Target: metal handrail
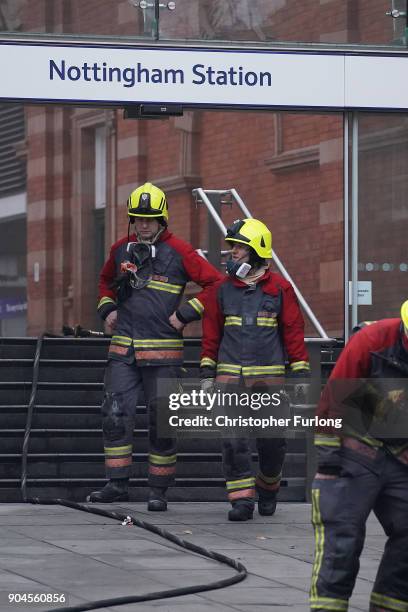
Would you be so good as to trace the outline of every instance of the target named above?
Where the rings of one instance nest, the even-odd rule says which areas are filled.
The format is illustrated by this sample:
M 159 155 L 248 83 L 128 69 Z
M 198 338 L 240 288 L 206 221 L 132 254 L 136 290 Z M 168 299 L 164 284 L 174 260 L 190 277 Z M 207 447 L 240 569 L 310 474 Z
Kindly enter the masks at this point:
M 192 189 L 193 196 L 197 202 L 202 201 L 205 205 L 214 221 L 224 236 L 226 235 L 227 229 L 217 211 L 211 202 L 207 194 L 213 194 L 219 196 L 230 194 L 243 213 L 246 218 L 254 218 L 235 189 L 215 190 L 205 190 L 201 188 Z M 333 341 L 334 339 L 328 336 L 326 332 L 314 314 L 307 302 L 274 250 L 272 254 L 272 259 L 282 276 L 292 285 L 299 302 L 309 319 L 320 336 L 320 338 L 313 339 L 309 337 L 308 341 Z

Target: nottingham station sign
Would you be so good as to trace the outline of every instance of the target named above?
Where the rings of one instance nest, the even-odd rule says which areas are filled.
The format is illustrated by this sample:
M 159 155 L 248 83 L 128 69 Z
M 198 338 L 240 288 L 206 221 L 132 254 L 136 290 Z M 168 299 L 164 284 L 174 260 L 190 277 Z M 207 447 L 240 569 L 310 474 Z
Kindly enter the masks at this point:
M 29 102 L 46 102 L 125 106 L 133 104 L 173 104 L 193 108 L 274 108 L 343 110 L 347 109 L 404 110 L 408 108 L 408 79 L 404 78 L 408 57 L 402 53 L 363 53 L 327 51 L 242 50 L 188 47 L 93 45 L 78 43 L 56 43 L 9 41 L 0 41 L 0 99 Z

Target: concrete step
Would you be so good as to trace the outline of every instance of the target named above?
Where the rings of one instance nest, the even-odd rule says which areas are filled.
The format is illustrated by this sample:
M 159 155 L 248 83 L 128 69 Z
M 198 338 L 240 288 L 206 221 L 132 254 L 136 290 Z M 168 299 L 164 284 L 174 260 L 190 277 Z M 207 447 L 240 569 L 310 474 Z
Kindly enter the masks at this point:
M 48 453 L 36 454 L 28 453 L 28 477 L 35 478 L 101 478 L 105 477 L 104 458 L 103 453 L 58 453 Z M 178 453 L 177 476 L 193 478 L 222 477 L 222 453 Z M 1 453 L 0 458 L 0 479 L 13 478 L 19 479 L 21 475 L 21 454 L 7 454 Z M 305 477 L 305 455 L 287 453 L 284 469 L 284 477 Z M 148 468 L 147 459 L 147 453 L 133 453 L 132 476 L 137 478 L 146 477 Z M 253 459 L 255 468 L 258 461 L 257 455 L 253 454 Z
M 54 382 L 81 383 L 103 382 L 107 361 L 106 359 L 96 360 L 85 359 L 81 360 L 59 359 L 40 359 L 40 363 L 38 381 L 52 383 Z M 27 384 L 32 382 L 34 359 L 0 359 L 0 382 L 24 382 Z M 183 365 L 187 370 L 185 376 L 187 379 L 193 376 L 199 377 L 199 361 L 190 361 L 186 360 Z
M 107 361 L 105 359 L 99 360 L 91 360 L 87 359 L 83 360 L 55 359 L 40 359 L 39 376 L 39 381 L 50 382 L 73 382 L 80 383 L 103 382 L 104 374 Z M 12 382 L 32 381 L 33 365 L 33 359 L 0 359 L 0 382 Z
M 54 404 L 69 405 L 77 404 L 84 405 L 92 404 L 90 405 L 101 404 L 103 397 L 103 382 L 97 382 L 80 383 L 74 382 L 49 382 L 45 381 L 38 383 L 36 399 L 36 404 L 43 404 L 56 405 Z M 31 381 L 21 381 L 19 382 L 0 382 L 0 405 L 6 405 L 7 403 L 24 404 L 28 404 L 31 393 Z
M 80 338 L 63 337 L 59 338 L 44 338 L 41 351 L 41 358 L 46 359 L 89 359 L 91 360 L 106 359 L 110 342 L 110 338 Z M 13 359 L 33 359 L 35 353 L 37 342 L 37 338 L 0 338 L 0 359 L 4 358 Z M 198 360 L 201 346 L 201 339 L 185 337 L 184 342 L 185 351 L 184 355 L 186 360 Z
M 69 429 L 65 428 L 61 429 L 42 428 L 38 429 L 32 429 L 30 434 L 29 449 L 31 453 L 93 453 L 103 452 L 103 437 L 101 429 L 89 429 L 79 428 Z M 221 448 L 221 439 L 217 438 L 205 439 L 192 438 L 188 439 L 180 439 L 177 444 L 181 452 L 219 452 Z M 9 454 L 21 453 L 24 434 L 24 428 L 12 429 L 0 429 L 0 446 L 2 453 Z M 147 429 L 134 429 L 134 449 L 138 452 L 148 452 L 148 434 Z M 288 439 L 288 452 L 301 453 L 305 451 L 305 436 L 293 437 Z
M 93 479 L 72 478 L 68 479 L 28 479 L 28 495 L 48 498 L 62 498 L 80 502 L 85 500 L 88 494 L 103 487 L 106 482 L 106 479 Z M 226 501 L 225 482 L 223 478 L 201 479 L 176 478 L 175 486 L 170 488 L 168 492 L 168 501 Z M 299 478 L 282 480 L 279 496 L 279 501 L 305 501 L 305 479 Z M 20 481 L 16 479 L 0 479 L 0 502 L 14 503 L 22 501 L 20 489 Z M 147 499 L 148 493 L 147 478 L 130 479 L 130 495 L 131 501 L 143 501 Z

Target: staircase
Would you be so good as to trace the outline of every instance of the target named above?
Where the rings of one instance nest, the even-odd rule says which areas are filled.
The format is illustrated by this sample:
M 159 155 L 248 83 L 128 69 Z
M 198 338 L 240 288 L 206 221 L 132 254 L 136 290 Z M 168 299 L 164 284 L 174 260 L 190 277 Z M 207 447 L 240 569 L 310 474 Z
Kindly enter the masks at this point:
M 37 395 L 29 444 L 27 489 L 29 496 L 60 497 L 82 502 L 88 493 L 103 486 L 105 482 L 100 407 L 103 395 L 103 378 L 109 341 L 105 339 L 73 338 L 45 338 L 42 346 Z M 34 355 L 36 346 L 36 338 L 0 338 L 0 502 L 18 502 L 22 500 L 20 491 L 21 455 L 27 411 L 31 391 Z M 179 449 L 176 484 L 169 492 L 169 499 L 175 501 L 222 501 L 226 499 L 222 474 L 220 440 L 179 440 Z M 304 437 L 289 439 L 280 497 L 281 501 L 304 501 L 306 480 L 306 443 Z M 138 405 L 134 433 L 134 450 L 131 483 L 131 499 L 137 501 L 147 499 L 147 457 L 148 449 L 146 408 Z M 185 364 L 190 374 L 198 374 L 199 339 L 186 339 Z M 333 354 L 328 352 L 323 365 L 329 372 L 333 359 Z

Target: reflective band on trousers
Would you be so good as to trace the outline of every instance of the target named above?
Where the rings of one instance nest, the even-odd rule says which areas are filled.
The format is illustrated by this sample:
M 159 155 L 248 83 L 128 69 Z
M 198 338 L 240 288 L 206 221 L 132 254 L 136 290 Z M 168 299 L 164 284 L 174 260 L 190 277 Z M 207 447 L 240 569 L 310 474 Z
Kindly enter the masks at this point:
M 149 467 L 149 473 L 152 474 L 161 476 L 165 476 L 169 475 L 174 474 L 176 470 L 176 466 L 158 466 L 150 464 Z
M 241 371 L 241 366 L 236 364 L 222 363 L 218 363 L 217 368 L 217 373 L 226 373 L 240 375 Z
M 315 531 L 315 553 L 312 574 L 310 597 L 311 602 L 315 601 L 318 597 L 317 588 L 317 583 L 323 559 L 324 545 L 324 527 L 320 512 L 320 489 L 312 489 L 312 521 Z
M 133 344 L 135 348 L 183 348 L 183 339 L 168 339 L 162 338 L 164 339 L 134 339 Z
M 255 496 L 255 488 L 249 488 L 251 489 L 246 489 L 238 490 L 228 493 L 228 499 L 229 501 L 233 501 L 237 499 L 248 498 L 254 498 Z
M 337 599 L 324 597 L 310 597 L 310 604 L 311 609 L 319 609 L 327 611 L 342 612 L 347 612 L 348 608 L 348 600 Z
M 129 347 L 124 346 L 120 346 L 113 344 L 111 344 L 109 349 L 109 353 L 115 353 L 121 355 L 126 355 L 129 349 Z
M 267 374 L 282 375 L 285 373 L 285 369 L 284 365 L 271 365 L 267 366 L 242 366 L 242 376 L 250 376 Z
M 126 446 L 112 447 L 104 447 L 104 451 L 106 455 L 113 456 L 120 456 L 127 455 L 132 453 L 132 445 L 124 445 Z
M 105 459 L 105 463 L 106 467 L 126 467 L 131 465 L 132 463 L 132 457 L 131 455 L 126 457 L 120 458 L 112 458 L 106 457 Z
M 171 350 L 152 350 L 150 351 L 135 351 L 136 359 L 143 360 L 151 360 L 158 359 L 156 360 L 167 359 L 183 359 L 183 351 Z
M 169 456 L 150 454 L 149 454 L 148 458 L 150 463 L 156 464 L 159 465 L 167 465 L 176 462 L 177 456 L 178 455 L 174 454 Z
M 241 488 L 253 487 L 255 483 L 255 479 L 254 477 L 251 477 L 247 478 L 238 480 L 228 481 L 226 483 L 227 490 L 233 490 Z
M 112 344 L 114 344 L 124 346 L 131 346 L 133 340 L 129 337 L 115 335 L 113 336 L 112 337 Z
M 404 601 L 394 598 L 388 596 L 380 593 L 372 592 L 370 599 L 370 603 L 379 606 L 384 607 L 388 610 L 399 612 L 408 612 L 408 601 Z

